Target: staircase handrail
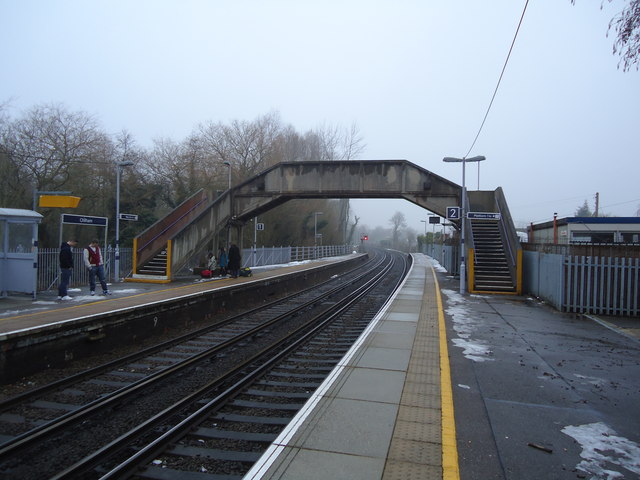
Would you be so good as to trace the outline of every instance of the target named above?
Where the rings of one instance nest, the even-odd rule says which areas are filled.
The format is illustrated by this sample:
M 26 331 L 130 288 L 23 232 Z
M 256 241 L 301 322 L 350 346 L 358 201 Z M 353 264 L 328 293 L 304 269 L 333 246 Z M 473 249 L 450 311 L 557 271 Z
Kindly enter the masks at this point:
M 202 209 L 203 204 L 207 204 L 210 202 L 209 197 L 204 189 L 200 189 L 194 194 L 183 202 L 168 215 L 155 223 L 149 227 L 136 237 L 137 241 L 137 261 L 138 265 L 142 265 L 158 251 L 165 246 L 169 237 L 173 236 L 171 232 L 187 217 Z M 141 253 L 150 246 L 155 244 L 160 246 L 157 248 L 152 248 L 143 255 Z M 159 239 L 163 241 L 158 242 Z
M 495 196 L 496 206 L 500 215 L 500 224 L 503 237 L 506 242 L 508 252 L 510 256 L 511 262 L 509 266 L 512 273 L 512 277 L 515 281 L 516 277 L 517 261 L 517 253 L 518 249 L 521 249 L 516 231 L 502 188 L 498 187 L 495 191 Z

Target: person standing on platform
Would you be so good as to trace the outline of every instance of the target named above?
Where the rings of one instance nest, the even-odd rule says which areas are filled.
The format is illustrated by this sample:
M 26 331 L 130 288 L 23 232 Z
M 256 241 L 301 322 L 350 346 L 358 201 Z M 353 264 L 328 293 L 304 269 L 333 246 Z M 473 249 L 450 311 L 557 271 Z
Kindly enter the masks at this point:
M 225 276 L 227 274 L 228 258 L 226 253 L 224 247 L 220 247 L 219 249 L 218 256 L 218 264 L 220 268 L 220 274 L 221 276 Z
M 105 280 L 105 274 L 103 260 L 98 240 L 94 238 L 91 242 L 89 246 L 84 249 L 84 262 L 89 271 L 89 277 L 90 295 L 95 295 L 96 281 L 96 277 L 97 277 L 101 285 L 103 291 L 103 295 L 111 295 Z
M 239 272 L 241 263 L 241 256 L 240 251 L 236 244 L 231 244 L 229 248 L 228 261 L 229 268 L 230 274 L 232 278 L 236 278 L 239 276 Z
M 60 277 L 60 281 L 58 289 L 58 295 L 57 299 L 66 301 L 73 299 L 68 294 L 68 287 L 73 269 L 73 258 L 72 247 L 77 246 L 77 241 L 75 239 L 71 239 L 61 244 L 59 255 L 59 263 L 61 271 Z

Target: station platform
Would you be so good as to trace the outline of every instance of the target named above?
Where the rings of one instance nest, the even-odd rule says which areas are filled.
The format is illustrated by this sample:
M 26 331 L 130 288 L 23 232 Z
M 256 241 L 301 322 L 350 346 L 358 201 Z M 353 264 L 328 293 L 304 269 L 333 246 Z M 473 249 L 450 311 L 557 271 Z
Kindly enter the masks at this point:
M 640 391 L 640 319 L 567 315 L 556 311 L 534 298 L 501 295 L 458 295 L 459 281 L 445 273 L 433 259 L 421 254 L 412 254 L 414 262 L 408 277 L 313 396 L 249 472 L 244 479 L 295 480 L 333 479 L 350 480 L 404 479 L 471 480 L 607 479 L 611 471 L 623 478 L 640 478 L 640 418 L 637 414 L 637 396 Z M 0 300 L 0 336 L 15 334 L 29 322 L 51 323 L 53 313 L 75 319 L 84 307 L 94 311 L 103 304 L 129 309 L 122 301 L 143 306 L 160 298 L 192 297 L 206 292 L 238 288 L 240 283 L 281 276 L 293 269 L 310 269 L 319 265 L 309 264 L 257 273 L 252 279 L 224 279 L 211 282 L 164 285 L 119 284 L 112 287 L 115 295 L 97 302 L 90 298 L 84 305 L 39 305 L 21 300 Z
M 13 294 L 0 298 L 0 342 L 15 334 L 46 328 L 59 328 L 68 322 L 85 319 L 92 316 L 174 299 L 190 295 L 196 295 L 215 290 L 233 288 L 246 283 L 284 276 L 299 271 L 309 270 L 349 260 L 359 255 L 355 254 L 337 257 L 331 257 L 297 263 L 292 265 L 279 265 L 255 268 L 252 277 L 241 277 L 234 279 L 226 277 L 216 277 L 209 279 L 202 279 L 197 276 L 180 277 L 169 284 L 133 282 L 124 282 L 109 284 L 111 296 L 102 296 L 98 287 L 95 296 L 90 296 L 88 286 L 68 288 L 72 299 L 67 301 L 58 301 L 56 288 L 38 293 L 35 301 L 30 294 Z
M 458 478 L 458 468 L 452 398 L 443 310 L 436 275 L 427 256 L 417 254 L 408 276 L 401 287 L 380 312 L 331 374 L 244 479 L 323 480 L 328 478 L 358 480 L 423 478 L 427 479 Z

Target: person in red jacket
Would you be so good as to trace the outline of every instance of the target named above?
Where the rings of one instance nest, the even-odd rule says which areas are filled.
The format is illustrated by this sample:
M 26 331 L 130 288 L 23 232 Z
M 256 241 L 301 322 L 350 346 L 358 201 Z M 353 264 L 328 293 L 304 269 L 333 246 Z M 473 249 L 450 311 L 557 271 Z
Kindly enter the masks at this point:
M 103 295 L 111 295 L 105 280 L 105 274 L 102 256 L 98 240 L 95 239 L 91 241 L 89 246 L 84 249 L 84 262 L 89 271 L 90 294 L 95 296 L 96 280 L 97 275 L 103 290 Z

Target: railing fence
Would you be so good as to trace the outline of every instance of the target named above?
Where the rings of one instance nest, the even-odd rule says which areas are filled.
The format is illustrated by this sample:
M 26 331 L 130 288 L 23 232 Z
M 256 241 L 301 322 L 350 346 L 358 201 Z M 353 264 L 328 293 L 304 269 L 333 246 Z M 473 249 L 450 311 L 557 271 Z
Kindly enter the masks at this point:
M 38 250 L 38 274 L 37 291 L 53 290 L 57 289 L 60 271 L 59 266 L 59 249 L 48 248 Z M 70 282 L 70 287 L 89 286 L 89 276 L 88 269 L 84 267 L 83 253 L 83 249 L 75 248 L 73 251 L 74 270 Z M 133 248 L 120 248 L 120 277 L 126 276 L 132 271 L 133 265 Z M 114 282 L 115 260 L 115 254 L 113 248 L 110 247 L 103 251 L 106 278 L 107 282 Z
M 452 275 L 459 275 L 459 245 L 434 244 L 430 243 L 422 246 L 423 253 L 437 260 L 446 271 Z
M 573 313 L 587 313 L 618 316 L 640 316 L 640 307 L 638 298 L 640 294 L 640 259 L 608 257 L 575 256 L 527 251 L 523 253 L 524 291 L 545 300 L 561 311 Z
M 631 316 L 640 314 L 638 306 L 638 297 L 640 290 L 640 259 L 573 256 L 566 256 L 563 261 L 565 278 L 566 278 L 563 302 L 563 309 L 568 312 L 583 313 L 592 313 L 619 316 Z
M 353 247 L 348 245 L 330 245 L 326 246 L 311 246 L 289 247 L 260 247 L 255 249 L 251 248 L 242 250 L 242 261 L 243 267 L 248 267 L 253 268 L 259 266 L 283 264 L 288 263 L 349 254 L 353 252 Z
M 252 268 L 258 266 L 284 264 L 288 263 L 349 254 L 353 252 L 353 247 L 348 245 L 333 245 L 335 246 L 283 247 L 262 247 L 255 249 L 243 249 L 242 254 L 243 267 L 248 267 Z M 49 249 L 38 250 L 38 274 L 37 291 L 56 290 L 58 283 L 60 270 L 59 265 L 59 249 Z M 84 266 L 83 249 L 74 249 L 73 253 L 74 265 L 74 271 L 71 278 L 70 287 L 88 286 L 89 282 L 88 270 Z M 133 248 L 120 248 L 120 278 L 127 276 L 133 270 Z M 105 259 L 105 270 L 107 282 L 114 282 L 115 256 L 112 247 L 103 252 Z

